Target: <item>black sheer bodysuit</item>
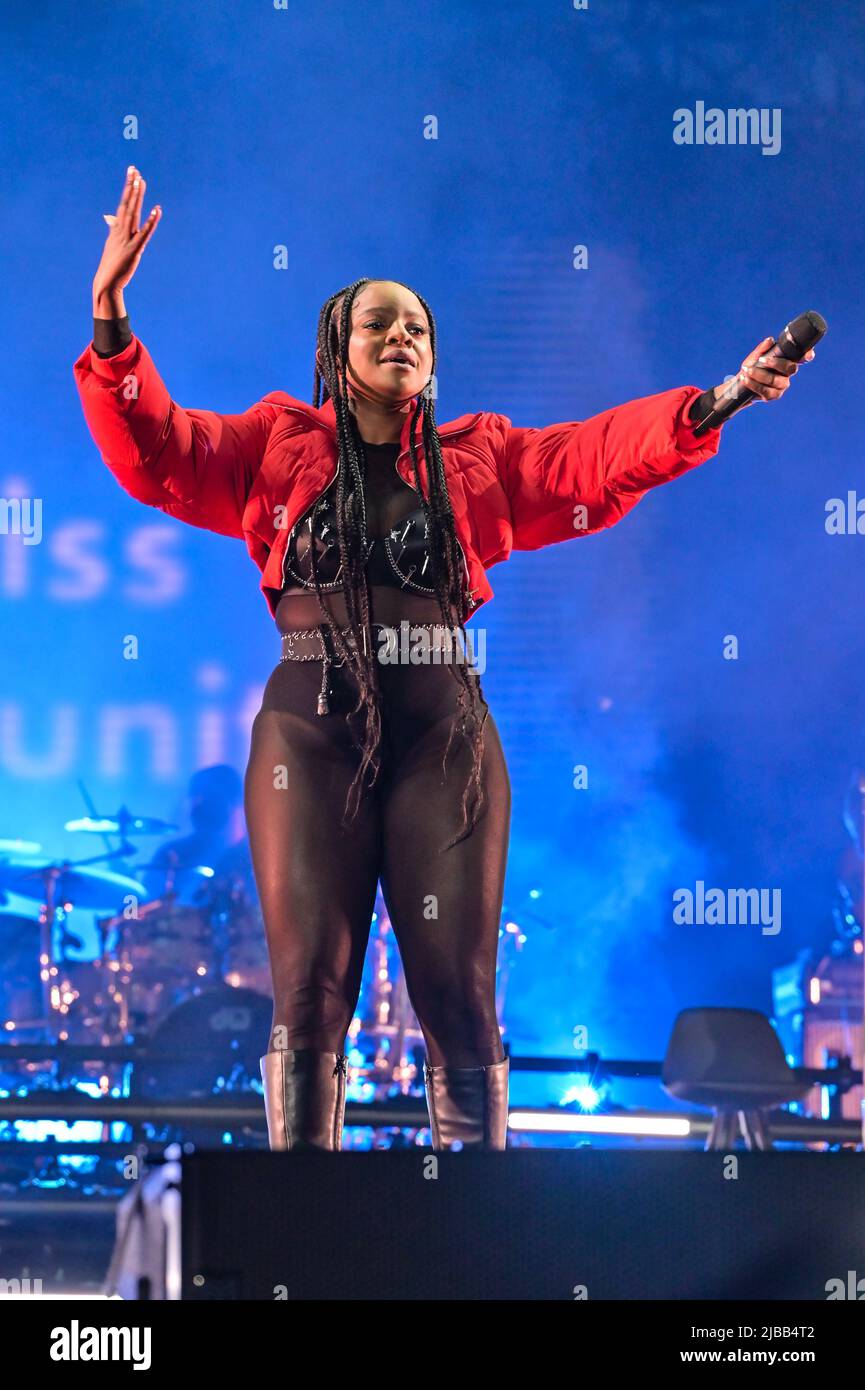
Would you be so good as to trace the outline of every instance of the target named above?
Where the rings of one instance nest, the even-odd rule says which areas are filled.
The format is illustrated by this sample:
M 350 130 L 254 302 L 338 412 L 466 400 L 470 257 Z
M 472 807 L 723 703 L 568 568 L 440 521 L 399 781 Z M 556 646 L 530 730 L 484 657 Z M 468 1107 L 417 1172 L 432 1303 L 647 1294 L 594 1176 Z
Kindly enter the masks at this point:
M 347 792 L 358 766 L 360 729 L 348 716 L 358 693 L 341 667 L 342 695 L 324 718 L 315 713 L 322 668 L 318 661 L 279 663 L 269 677 L 253 727 L 245 784 L 245 807 L 252 859 L 267 932 L 274 993 L 274 1025 L 282 1027 L 281 1046 L 341 1052 L 358 997 L 378 881 L 396 934 L 412 1003 L 423 1031 L 431 1066 L 490 1066 L 504 1057 L 495 1005 L 496 962 L 510 821 L 510 785 L 499 735 L 491 715 L 486 716 L 482 773 L 484 805 L 473 831 L 445 853 L 442 848 L 462 827 L 461 802 L 472 754 L 464 738 L 455 737 L 444 775 L 441 763 L 457 704 L 457 683 L 448 664 L 380 664 L 382 704 L 381 774 L 347 830 L 341 825 Z M 417 493 L 396 475 L 397 444 L 364 445 L 369 578 L 374 622 L 398 626 L 402 620 L 441 623 L 441 611 L 433 594 L 423 517 Z M 316 627 L 323 621 L 316 592 L 308 592 L 308 546 L 315 535 L 319 575 L 336 584 L 338 564 L 326 495 L 296 529 L 285 560 L 285 584 L 275 616 L 280 631 Z M 114 356 L 131 340 L 128 318 L 94 322 L 94 348 L 102 356 Z M 338 623 L 345 623 L 343 596 L 335 586 L 324 594 Z

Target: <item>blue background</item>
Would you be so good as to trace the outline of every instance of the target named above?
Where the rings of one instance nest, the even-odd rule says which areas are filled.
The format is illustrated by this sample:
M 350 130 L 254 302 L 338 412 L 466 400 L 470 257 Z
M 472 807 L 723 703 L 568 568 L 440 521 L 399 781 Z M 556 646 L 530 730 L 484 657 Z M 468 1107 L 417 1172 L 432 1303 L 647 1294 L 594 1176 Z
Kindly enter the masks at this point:
M 660 1055 L 677 1008 L 702 1002 L 770 1007 L 770 971 L 805 946 L 827 944 L 836 865 L 846 843 L 840 811 L 851 768 L 865 760 L 861 580 L 865 537 L 826 535 L 825 502 L 863 485 L 859 446 L 865 22 L 859 4 L 629 3 L 394 4 L 130 3 L 3 9 L 0 21 L 9 70 L 0 94 L 8 293 L 2 312 L 6 357 L 2 497 L 18 491 L 43 498 L 43 543 L 1 536 L 0 835 L 24 835 L 73 858 L 96 850 L 61 827 L 85 810 L 75 781 L 81 776 L 103 812 L 125 802 L 141 812 L 182 819 L 188 774 L 208 761 L 245 767 L 249 725 L 278 654 L 274 630 L 244 545 L 186 527 L 127 498 L 103 466 L 83 420 L 70 369 L 91 335 L 90 284 L 128 162 L 138 163 L 165 215 L 126 294 L 131 321 L 179 403 L 238 412 L 274 388 L 310 400 L 319 306 L 336 289 L 362 275 L 399 279 L 422 292 L 438 318 L 438 422 L 486 408 L 527 426 L 583 418 L 634 396 L 721 381 L 758 341 L 810 307 L 825 315 L 831 331 L 782 403 L 754 406 L 725 428 L 718 458 L 650 496 L 612 531 L 515 558 L 490 572 L 496 598 L 477 619 L 489 630 L 485 690 L 505 743 L 515 794 L 506 906 L 528 935 L 508 996 L 508 1037 L 518 1050 L 565 1050 L 578 1023 L 607 1055 Z M 754 927 L 674 926 L 671 893 L 700 879 L 713 886 L 781 888 L 784 926 L 773 938 Z M 673 144 L 673 111 L 707 105 L 782 108 L 782 149 Z M 162 730 L 111 752 L 112 711 L 146 705 Z M 122 660 L 124 634 L 140 636 L 140 660 Z M 576 763 L 589 766 L 588 790 L 571 787 Z M 739 637 L 739 660 L 722 659 L 725 635 Z M 572 268 L 574 245 L 588 246 L 588 270 Z M 123 139 L 126 116 L 138 117 L 138 140 Z M 288 270 L 273 269 L 277 245 L 288 247 Z M 432 113 L 439 138 L 423 138 Z

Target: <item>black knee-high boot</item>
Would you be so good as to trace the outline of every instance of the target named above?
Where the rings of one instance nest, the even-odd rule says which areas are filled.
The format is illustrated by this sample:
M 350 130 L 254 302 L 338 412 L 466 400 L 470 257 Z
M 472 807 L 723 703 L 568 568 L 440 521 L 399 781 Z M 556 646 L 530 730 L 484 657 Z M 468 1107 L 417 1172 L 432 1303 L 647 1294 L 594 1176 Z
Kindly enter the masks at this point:
M 449 1150 L 459 1141 L 463 1149 L 505 1150 L 507 1143 L 509 1062 L 506 1057 L 502 1062 L 483 1067 L 462 1068 L 427 1065 L 423 1068 L 434 1150 Z
M 341 1146 L 345 1106 L 346 1078 L 346 1057 L 340 1054 L 306 1049 L 273 1051 L 260 1060 L 270 1150 L 299 1150 L 308 1149 L 339 1150 Z

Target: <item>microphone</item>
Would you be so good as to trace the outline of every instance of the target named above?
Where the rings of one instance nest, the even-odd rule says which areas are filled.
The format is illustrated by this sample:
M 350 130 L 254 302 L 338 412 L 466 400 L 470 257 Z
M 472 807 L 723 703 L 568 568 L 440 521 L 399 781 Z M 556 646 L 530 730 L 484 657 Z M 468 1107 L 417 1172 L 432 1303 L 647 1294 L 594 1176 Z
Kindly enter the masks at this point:
M 783 358 L 798 363 L 820 340 L 827 331 L 827 323 L 817 311 L 807 311 L 789 323 L 771 346 L 760 355 L 768 359 L 767 366 L 774 359 Z M 695 438 L 699 438 L 710 429 L 721 425 L 740 409 L 756 398 L 756 393 L 737 379 L 731 381 L 710 412 L 693 431 Z

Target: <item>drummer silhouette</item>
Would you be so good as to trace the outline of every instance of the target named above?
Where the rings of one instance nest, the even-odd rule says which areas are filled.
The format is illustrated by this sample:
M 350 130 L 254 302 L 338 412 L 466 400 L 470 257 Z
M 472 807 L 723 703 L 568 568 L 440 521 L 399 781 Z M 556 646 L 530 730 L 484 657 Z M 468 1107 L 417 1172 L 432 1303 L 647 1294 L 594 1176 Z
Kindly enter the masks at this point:
M 224 855 L 248 857 L 243 810 L 243 780 L 235 769 L 227 765 L 214 765 L 196 771 L 191 778 L 187 790 L 189 819 L 192 826 L 190 833 L 165 843 L 152 855 L 149 868 L 139 874 L 150 898 L 158 898 L 173 890 L 180 902 L 194 905 L 220 868 Z

